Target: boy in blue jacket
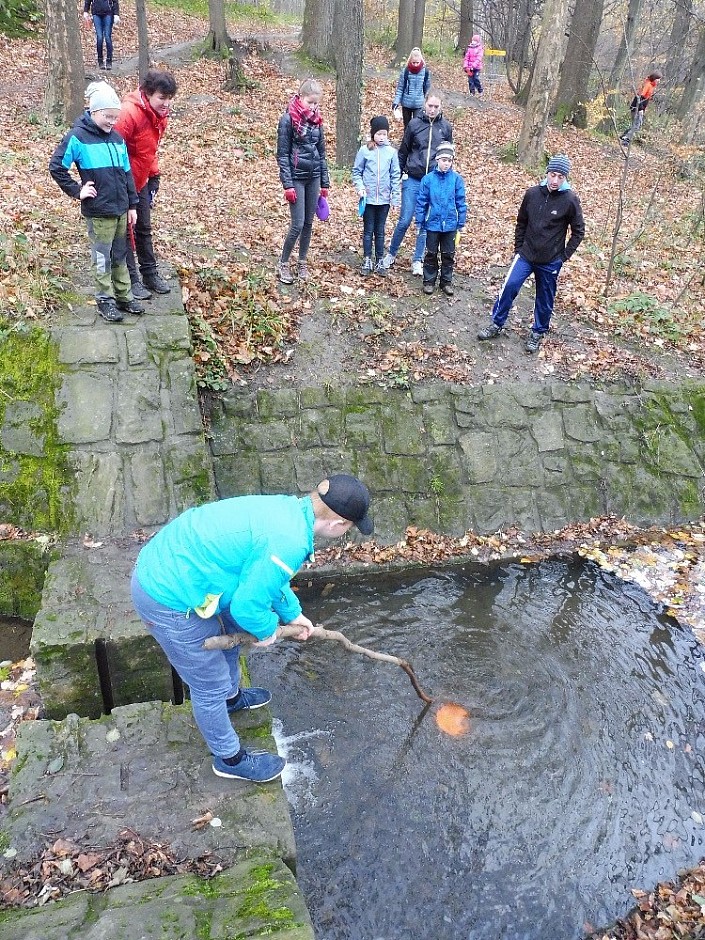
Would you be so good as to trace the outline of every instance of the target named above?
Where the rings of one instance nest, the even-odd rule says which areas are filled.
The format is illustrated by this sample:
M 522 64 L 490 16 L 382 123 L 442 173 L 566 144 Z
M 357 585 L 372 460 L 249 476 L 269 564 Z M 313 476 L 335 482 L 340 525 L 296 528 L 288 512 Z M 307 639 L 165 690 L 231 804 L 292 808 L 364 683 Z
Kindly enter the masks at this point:
M 269 703 L 272 694 L 264 688 L 240 688 L 239 645 L 229 650 L 202 648 L 206 638 L 244 631 L 255 636 L 260 647 L 274 642 L 279 623 L 301 626 L 297 639 L 307 640 L 313 627 L 288 583 L 313 552 L 314 536 L 332 538 L 344 535 L 353 524 L 365 535 L 371 534 L 374 526 L 368 514 L 370 498 L 366 486 L 354 476 L 339 473 L 322 482 L 306 497 L 257 495 L 226 499 L 187 510 L 164 527 L 140 550 L 132 580 L 132 596 L 136 611 L 190 691 L 194 719 L 213 756 L 212 771 L 219 777 L 267 782 L 280 776 L 286 760 L 274 754 L 244 751 L 228 716 L 243 709 L 257 709 Z
M 82 213 L 86 220 L 95 276 L 97 309 L 105 321 L 118 322 L 123 319 L 123 313 L 142 314 L 146 308 L 134 299 L 126 261 L 127 249 L 127 225 L 136 223 L 139 200 L 134 183 L 125 142 L 113 128 L 119 117 L 122 102 L 107 82 L 92 82 L 86 90 L 89 106 L 55 150 L 49 165 L 51 175 L 63 191 L 71 197 L 80 200 Z M 73 164 L 78 171 L 80 182 L 69 172 Z
M 418 228 L 426 230 L 427 236 L 423 270 L 423 290 L 425 294 L 433 294 L 439 268 L 438 254 L 440 249 L 440 288 L 448 296 L 455 294 L 452 282 L 456 241 L 459 232 L 465 225 L 467 213 L 464 179 L 452 168 L 454 157 L 454 145 L 443 141 L 436 150 L 436 168 L 424 176 L 417 196 L 415 217 Z

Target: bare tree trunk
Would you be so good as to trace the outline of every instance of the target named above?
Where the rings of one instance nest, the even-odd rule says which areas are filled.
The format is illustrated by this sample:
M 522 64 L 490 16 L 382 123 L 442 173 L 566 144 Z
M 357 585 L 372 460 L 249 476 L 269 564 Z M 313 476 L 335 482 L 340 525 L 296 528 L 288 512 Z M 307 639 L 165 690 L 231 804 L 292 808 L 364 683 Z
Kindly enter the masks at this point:
M 705 86 L 705 26 L 701 26 L 698 42 L 688 73 L 682 96 L 678 105 L 677 116 L 684 126 L 683 137 L 683 143 L 692 143 L 697 126 L 693 113 L 697 104 L 702 100 Z
M 147 21 L 146 3 L 145 0 L 136 0 L 136 20 L 138 40 L 138 73 L 140 82 L 144 80 L 148 71 L 149 71 L 151 58 L 149 46 L 149 39 Z
M 336 165 L 341 166 L 352 166 L 359 146 L 360 123 L 362 107 L 364 35 L 363 18 L 363 0 L 336 0 L 335 27 L 335 34 L 337 38 L 336 59 Z
M 460 20 L 458 42 L 458 49 L 463 53 L 469 44 L 474 33 L 474 21 L 473 0 L 461 0 L 460 5 Z
M 619 88 L 625 68 L 629 62 L 630 68 L 630 84 L 634 89 L 635 94 L 638 77 L 632 74 L 631 63 L 636 27 L 641 10 L 642 0 L 629 0 L 627 15 L 623 28 L 622 37 L 616 58 L 608 82 L 608 87 L 610 91 L 610 97 L 608 104 L 613 108 L 620 93 Z
M 668 54 L 664 69 L 665 81 L 672 88 L 684 81 L 687 75 L 687 67 L 683 54 L 693 20 L 693 5 L 692 0 L 676 0 L 674 12 L 674 17 L 668 45 Z
M 84 108 L 85 73 L 80 35 L 79 17 L 75 0 L 50 0 L 46 3 L 45 18 L 46 52 L 48 69 L 48 80 L 45 98 L 45 108 L 50 119 L 56 123 L 70 124 L 77 118 Z
M 305 0 L 305 4 L 302 31 L 302 49 L 305 54 L 317 61 L 330 65 L 334 65 L 335 57 L 334 24 L 335 16 L 335 0 Z
M 422 48 L 425 16 L 425 6 L 426 0 L 415 0 L 413 20 L 413 25 L 412 46 Z
M 568 118 L 577 126 L 585 128 L 587 124 L 585 104 L 588 98 L 588 87 L 594 59 L 594 54 L 602 20 L 604 5 L 604 0 L 577 0 L 570 24 L 568 43 L 565 56 L 561 65 L 560 80 L 554 111 L 561 121 Z
M 208 0 L 209 18 L 210 29 L 206 41 L 206 47 L 217 54 L 221 54 L 225 51 L 229 52 L 232 44 L 232 40 L 227 31 L 224 8 L 224 0 Z
M 555 93 L 563 50 L 565 26 L 568 15 L 568 0 L 546 0 L 527 105 L 517 147 L 518 161 L 527 168 L 536 168 L 542 163 L 545 134 L 550 115 L 551 103 Z
M 406 61 L 414 44 L 413 37 L 414 0 L 400 0 L 399 5 L 397 36 L 395 46 L 395 55 L 394 64 L 400 64 Z

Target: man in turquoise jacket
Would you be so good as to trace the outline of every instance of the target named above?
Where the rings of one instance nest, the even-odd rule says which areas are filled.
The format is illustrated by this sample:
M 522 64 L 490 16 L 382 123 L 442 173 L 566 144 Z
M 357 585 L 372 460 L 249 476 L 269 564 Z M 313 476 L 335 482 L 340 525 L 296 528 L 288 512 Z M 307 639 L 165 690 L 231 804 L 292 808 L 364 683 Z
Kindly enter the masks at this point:
M 274 643 L 279 623 L 302 626 L 297 638 L 305 641 L 313 628 L 288 582 L 313 551 L 314 537 L 333 538 L 344 535 L 354 523 L 365 536 L 373 532 L 367 487 L 352 475 L 338 474 L 323 481 L 307 496 L 249 496 L 227 499 L 190 509 L 166 525 L 140 550 L 132 580 L 132 596 L 137 612 L 189 689 L 195 720 L 213 756 L 213 772 L 220 777 L 266 782 L 279 777 L 286 761 L 277 755 L 244 751 L 228 717 L 230 713 L 264 706 L 272 699 L 268 689 L 240 687 L 239 646 L 229 650 L 205 650 L 202 643 L 209 637 L 242 631 L 255 635 L 260 646 Z

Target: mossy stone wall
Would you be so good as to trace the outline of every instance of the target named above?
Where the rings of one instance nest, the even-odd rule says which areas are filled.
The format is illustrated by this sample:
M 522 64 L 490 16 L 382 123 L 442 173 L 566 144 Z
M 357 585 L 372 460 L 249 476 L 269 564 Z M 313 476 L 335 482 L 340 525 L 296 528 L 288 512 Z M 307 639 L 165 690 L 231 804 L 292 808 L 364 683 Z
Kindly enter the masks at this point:
M 377 538 L 393 542 L 412 524 L 451 534 L 492 532 L 512 524 L 528 530 L 548 531 L 598 515 L 616 512 L 639 524 L 682 522 L 700 517 L 705 509 L 705 383 L 590 386 L 582 384 L 556 382 L 477 387 L 421 386 L 410 391 L 374 387 L 348 388 L 318 387 L 251 392 L 234 389 L 210 406 L 211 448 L 219 497 L 261 492 L 305 492 L 328 474 L 345 470 L 360 475 L 373 493 Z

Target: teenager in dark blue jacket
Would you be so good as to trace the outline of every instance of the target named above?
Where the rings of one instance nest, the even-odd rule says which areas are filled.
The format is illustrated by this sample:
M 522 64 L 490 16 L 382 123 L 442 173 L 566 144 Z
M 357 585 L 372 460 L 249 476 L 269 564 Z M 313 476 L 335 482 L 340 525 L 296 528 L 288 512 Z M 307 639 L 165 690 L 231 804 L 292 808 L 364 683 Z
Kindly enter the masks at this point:
M 134 299 L 126 262 L 127 244 L 127 225 L 136 223 L 138 198 L 131 171 L 126 144 L 113 128 L 118 119 L 121 105 L 117 93 L 105 82 L 93 82 L 87 89 L 86 96 L 89 100 L 89 108 L 77 121 L 55 150 L 49 165 L 51 175 L 64 192 L 72 198 L 80 200 L 82 213 L 86 220 L 91 248 L 96 288 L 96 301 L 99 313 L 106 321 L 122 321 L 124 312 L 140 314 L 146 309 Z M 69 172 L 72 165 L 78 170 L 80 182 Z
M 452 169 L 454 157 L 454 145 L 443 141 L 436 150 L 436 168 L 422 179 L 416 202 L 416 224 L 426 231 L 426 251 L 423 264 L 423 289 L 426 294 L 433 293 L 439 269 L 438 255 L 440 250 L 440 288 L 446 295 L 451 296 L 454 292 L 452 281 L 456 240 L 459 232 L 465 225 L 467 213 L 465 186 L 462 177 Z

